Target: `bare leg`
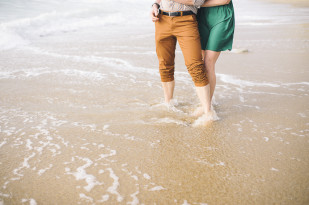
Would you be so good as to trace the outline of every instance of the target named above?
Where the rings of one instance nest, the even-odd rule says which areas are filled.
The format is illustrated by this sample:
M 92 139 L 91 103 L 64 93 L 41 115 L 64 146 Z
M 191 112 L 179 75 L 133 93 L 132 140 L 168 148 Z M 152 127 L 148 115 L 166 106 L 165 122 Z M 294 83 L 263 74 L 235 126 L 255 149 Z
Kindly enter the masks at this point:
M 170 81 L 172 82 L 162 82 L 163 92 L 164 90 L 165 103 L 170 103 L 170 102 L 173 98 L 174 89 L 175 85 L 175 81 Z
M 210 84 L 207 85 L 202 87 L 196 87 L 197 94 L 201 102 L 202 106 L 203 107 L 199 109 L 200 113 L 201 116 L 193 123 L 193 126 L 204 126 L 213 121 L 215 121 L 219 119 L 215 111 L 211 109 L 210 92 Z
M 211 101 L 214 94 L 216 83 L 215 65 L 219 56 L 221 52 L 217 52 L 209 50 L 205 50 L 207 51 L 203 51 L 203 56 L 205 67 L 207 72 L 207 76 L 209 81 L 210 89 L 210 101 Z
M 202 107 L 198 107 L 192 114 L 194 116 L 200 116 L 204 114 L 210 113 L 211 108 L 211 104 L 210 87 L 210 80 L 208 79 L 209 83 L 207 86 L 201 87 L 196 87 L 197 94 L 201 103 Z M 205 63 L 206 51 L 204 50 L 202 50 L 202 55 L 205 67 L 206 67 Z M 208 76 L 208 72 L 207 75 L 208 78 L 209 78 Z
M 210 92 L 210 86 L 208 83 L 208 85 L 201 87 L 196 87 L 197 94 L 200 101 L 202 105 L 203 113 L 207 114 L 210 113 L 211 109 Z

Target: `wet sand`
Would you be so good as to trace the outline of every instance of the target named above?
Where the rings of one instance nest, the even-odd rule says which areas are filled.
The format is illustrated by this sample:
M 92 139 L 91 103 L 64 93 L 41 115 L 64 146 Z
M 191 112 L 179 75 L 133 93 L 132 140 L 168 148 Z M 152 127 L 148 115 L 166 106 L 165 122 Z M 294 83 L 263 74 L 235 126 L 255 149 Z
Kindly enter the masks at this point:
M 90 36 L 76 46 L 76 40 L 69 34 L 63 34 L 61 41 L 50 36 L 29 46 L 0 53 L 1 60 L 0 121 L 1 128 L 0 149 L 0 200 L 4 204 L 217 204 L 309 204 L 309 99 L 308 46 L 309 24 L 258 26 L 238 25 L 235 37 L 235 49 L 249 49 L 244 53 L 222 53 L 217 66 L 218 79 L 214 106 L 221 120 L 203 126 L 193 127 L 196 118 L 189 115 L 198 105 L 192 81 L 186 71 L 181 53 L 178 48 L 176 60 L 176 86 L 175 97 L 179 104 L 170 110 L 162 102 L 163 95 L 157 70 L 153 33 L 147 28 L 127 38 L 124 28 L 119 28 L 119 32 L 109 34 L 98 28 L 97 34 L 82 32 L 80 36 Z M 108 35 L 103 40 L 99 34 Z

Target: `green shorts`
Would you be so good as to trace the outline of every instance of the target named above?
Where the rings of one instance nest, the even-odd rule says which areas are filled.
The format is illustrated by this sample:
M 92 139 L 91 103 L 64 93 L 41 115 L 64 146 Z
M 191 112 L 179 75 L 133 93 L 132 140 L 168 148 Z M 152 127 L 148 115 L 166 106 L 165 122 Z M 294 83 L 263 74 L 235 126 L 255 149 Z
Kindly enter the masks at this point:
M 210 50 L 220 52 L 218 51 L 230 50 L 232 49 L 233 39 L 234 35 L 235 21 L 233 5 L 232 1 L 227 5 L 212 7 L 201 7 L 198 12 L 197 17 L 199 28 L 201 43 L 202 50 Z

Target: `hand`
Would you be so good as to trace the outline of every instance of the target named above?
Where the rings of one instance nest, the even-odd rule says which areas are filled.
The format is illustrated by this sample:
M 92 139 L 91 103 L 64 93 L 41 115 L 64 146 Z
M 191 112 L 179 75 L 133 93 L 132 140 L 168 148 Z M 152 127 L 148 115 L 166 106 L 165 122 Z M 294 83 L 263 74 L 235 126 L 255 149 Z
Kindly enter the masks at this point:
M 155 3 L 152 7 L 152 9 L 150 15 L 152 19 L 153 22 L 159 21 L 158 14 L 158 9 L 159 9 L 157 5 Z
M 213 7 L 217 6 L 226 5 L 230 3 L 232 1 L 230 0 L 206 0 L 205 3 L 200 7 Z

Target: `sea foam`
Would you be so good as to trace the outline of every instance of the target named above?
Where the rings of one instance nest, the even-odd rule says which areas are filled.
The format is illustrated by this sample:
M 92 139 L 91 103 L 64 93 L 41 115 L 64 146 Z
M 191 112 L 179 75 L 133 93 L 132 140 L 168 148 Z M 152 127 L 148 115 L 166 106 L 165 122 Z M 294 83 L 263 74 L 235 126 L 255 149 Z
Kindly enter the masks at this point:
M 107 169 L 110 173 L 110 177 L 114 180 L 112 185 L 109 187 L 107 191 L 112 194 L 116 195 L 117 197 L 117 201 L 119 202 L 123 201 L 123 196 L 121 196 L 117 190 L 120 184 L 119 183 L 119 177 L 115 175 L 114 171 L 112 170 L 114 169 L 108 168 Z
M 193 126 L 194 127 L 204 126 L 208 124 L 209 122 L 214 121 L 220 120 L 220 119 L 217 115 L 216 111 L 215 110 L 211 110 L 211 112 L 206 114 L 204 114 L 198 118 L 198 119 L 194 121 Z
M 49 35 L 53 35 L 61 33 L 74 31 L 90 27 L 93 27 L 119 24 L 125 21 L 125 18 L 119 13 L 115 13 L 103 16 L 91 15 L 90 13 L 85 19 L 85 14 L 90 12 L 86 9 L 81 9 L 65 12 L 51 11 L 53 12 L 44 13 L 34 17 L 23 18 L 3 23 L 0 24 L 0 33 L 1 37 L 0 42 L 0 50 L 5 50 L 14 48 L 20 46 L 29 44 L 34 39 L 45 36 Z

